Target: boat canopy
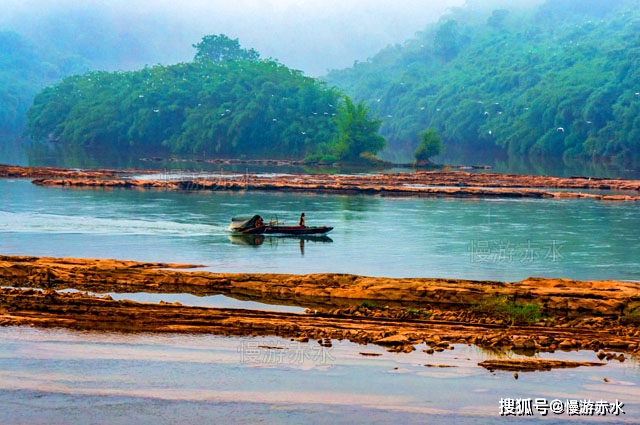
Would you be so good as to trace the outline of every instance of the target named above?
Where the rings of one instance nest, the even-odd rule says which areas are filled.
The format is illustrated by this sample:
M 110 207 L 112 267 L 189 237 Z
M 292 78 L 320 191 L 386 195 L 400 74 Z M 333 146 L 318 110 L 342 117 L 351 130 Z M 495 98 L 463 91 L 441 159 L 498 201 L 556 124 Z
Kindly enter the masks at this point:
M 249 218 L 245 217 L 235 217 L 231 219 L 231 223 L 229 227 L 230 231 L 241 232 L 247 230 L 252 229 L 256 227 L 256 221 L 260 218 L 260 215 L 255 215 Z

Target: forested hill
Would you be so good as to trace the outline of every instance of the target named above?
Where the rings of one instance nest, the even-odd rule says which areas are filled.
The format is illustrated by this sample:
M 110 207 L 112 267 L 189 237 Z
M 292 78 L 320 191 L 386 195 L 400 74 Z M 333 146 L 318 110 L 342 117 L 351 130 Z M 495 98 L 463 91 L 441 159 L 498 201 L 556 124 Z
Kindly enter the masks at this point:
M 640 9 L 638 0 L 550 0 L 528 10 L 475 10 L 471 7 L 457 9 L 403 44 L 388 47 L 366 62 L 356 63 L 353 68 L 331 72 L 325 79 L 355 98 L 362 99 L 384 120 L 380 133 L 387 138 L 387 155 L 409 157 L 418 143 L 417 133 L 432 127 L 440 133 L 447 150 L 474 152 L 501 148 L 516 156 L 524 154 L 557 157 L 586 157 L 624 161 L 640 159 Z
M 166 153 L 212 157 L 320 159 L 330 162 L 338 160 L 346 162 L 362 161 L 361 153 L 370 158 L 384 146 L 384 139 L 377 134 L 381 122 L 369 118 L 369 110 L 362 104 L 356 104 L 336 89 L 330 88 L 322 81 L 308 77 L 273 60 L 262 60 L 254 49 L 242 49 L 237 41 L 223 35 L 205 36 L 196 47 L 197 51 L 193 62 L 164 66 L 159 65 L 131 72 L 92 72 L 69 77 L 39 93 L 28 112 L 27 134 L 36 140 L 54 140 L 66 145 L 98 148 L 108 151 L 126 151 L 135 150 L 158 155 Z
M 25 114 L 31 104 L 36 93 L 41 90 L 43 86 L 59 79 L 64 75 L 82 70 L 82 61 L 77 57 L 60 55 L 54 56 L 29 42 L 17 33 L 10 31 L 0 31 L 0 134 L 22 131 L 25 123 Z

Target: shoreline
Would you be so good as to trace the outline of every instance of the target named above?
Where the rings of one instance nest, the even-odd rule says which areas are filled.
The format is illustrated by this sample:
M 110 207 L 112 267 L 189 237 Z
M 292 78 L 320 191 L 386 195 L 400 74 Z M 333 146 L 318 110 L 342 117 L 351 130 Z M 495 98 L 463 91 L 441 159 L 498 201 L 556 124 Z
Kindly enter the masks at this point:
M 640 180 L 608 179 L 577 177 L 564 178 L 543 176 L 503 174 L 483 172 L 449 171 L 422 171 L 387 174 L 353 175 L 305 174 L 266 176 L 258 174 L 231 174 L 220 176 L 171 179 L 165 172 L 158 170 L 75 170 L 47 167 L 25 167 L 0 165 L 0 178 L 31 178 L 33 185 L 98 189 L 119 188 L 145 190 L 222 191 L 274 191 L 325 194 L 412 197 L 490 198 L 573 199 L 590 199 L 604 201 L 640 201 Z M 157 179 L 137 179 L 133 176 L 159 174 L 164 177 Z M 591 193 L 587 191 L 600 191 L 603 193 Z
M 347 340 L 359 344 L 376 344 L 392 352 L 409 352 L 426 343 L 428 356 L 454 348 L 454 344 L 469 344 L 492 350 L 505 350 L 528 355 L 543 352 L 591 350 L 598 360 L 619 360 L 640 354 L 640 282 L 529 278 L 519 282 L 482 281 L 451 279 L 369 277 L 337 273 L 299 274 L 215 273 L 198 270 L 201 265 L 138 262 L 115 260 L 36 257 L 0 255 L 0 326 L 30 326 L 106 332 L 168 332 L 238 336 L 277 336 L 308 344 L 311 340 L 330 347 L 333 340 Z M 162 172 L 151 170 L 75 170 L 45 167 L 0 166 L 0 178 L 32 179 L 33 184 L 66 188 L 199 191 L 271 191 L 327 194 L 414 197 L 591 199 L 601 201 L 640 201 L 640 180 L 563 178 L 486 173 L 423 171 L 408 173 L 362 175 L 282 175 L 267 177 L 258 174 L 232 175 L 184 180 L 133 178 Z M 141 303 L 81 292 L 58 292 L 66 288 L 98 294 L 113 292 L 186 293 L 201 296 L 220 294 L 240 300 L 301 307 L 307 309 L 305 314 L 239 309 L 182 306 L 178 303 Z M 532 360 L 526 365 L 502 365 L 506 367 L 545 369 L 550 366 Z
M 576 281 L 565 279 L 530 278 L 518 283 L 418 278 L 404 279 L 336 274 L 295 275 L 273 274 L 235 274 L 198 271 L 198 266 L 99 259 L 83 259 L 13 256 L 0 256 L 0 326 L 28 325 L 46 328 L 57 327 L 80 330 L 131 332 L 170 332 L 243 336 L 277 336 L 303 342 L 315 341 L 329 347 L 332 340 L 348 340 L 355 343 L 380 345 L 393 352 L 412 352 L 418 344 L 426 343 L 430 348 L 424 351 L 431 355 L 452 348 L 454 344 L 471 344 L 481 347 L 533 354 L 541 352 L 593 350 L 599 359 L 624 361 L 627 355 L 640 355 L 640 283 L 613 281 Z M 83 292 L 57 292 L 69 288 L 96 293 L 117 292 L 188 293 L 201 296 L 221 294 L 241 300 L 300 306 L 308 309 L 305 314 L 254 310 L 184 306 L 177 303 L 142 303 L 125 300 L 116 301 L 107 296 L 93 296 Z M 514 315 L 495 300 L 507 300 L 512 308 L 536 305 L 540 314 L 533 317 Z

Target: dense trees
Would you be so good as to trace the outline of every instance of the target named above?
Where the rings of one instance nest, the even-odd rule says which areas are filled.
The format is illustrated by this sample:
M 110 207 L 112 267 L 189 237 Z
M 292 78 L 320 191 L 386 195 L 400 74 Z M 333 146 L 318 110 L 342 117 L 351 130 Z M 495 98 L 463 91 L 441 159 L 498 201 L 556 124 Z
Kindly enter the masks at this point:
M 525 12 L 502 9 L 481 13 L 467 8 L 458 9 L 401 46 L 390 46 L 368 61 L 358 63 L 351 69 L 334 71 L 327 76 L 327 81 L 341 88 L 354 98 L 363 99 L 377 116 L 386 117 L 380 131 L 388 140 L 387 156 L 408 158 L 416 147 L 415 135 L 425 128 L 436 128 L 446 145 L 458 151 L 491 151 L 498 147 L 514 156 L 524 155 L 553 157 L 608 158 L 624 161 L 640 160 L 640 26 L 640 13 L 634 1 L 618 0 L 607 2 L 595 1 L 553 0 Z
M 195 61 L 208 61 L 217 62 L 233 60 L 258 60 L 260 57 L 259 53 L 253 49 L 242 49 L 238 39 L 231 39 L 223 33 L 219 35 L 207 35 L 198 43 L 193 45 L 197 52 L 194 58 Z
M 197 46 L 196 61 L 169 66 L 157 66 L 133 72 L 92 72 L 67 78 L 39 93 L 28 113 L 28 134 L 37 140 L 54 139 L 67 144 L 121 150 L 140 148 L 150 152 L 164 150 L 179 154 L 193 154 L 224 157 L 283 157 L 300 159 L 310 155 L 335 154 L 341 160 L 357 160 L 361 152 L 375 153 L 384 146 L 384 139 L 375 134 L 380 123 L 368 118 L 369 109 L 362 105 L 354 105 L 350 99 L 321 81 L 307 77 L 272 60 L 258 60 L 257 51 L 240 49 L 238 42 L 223 36 L 207 36 Z
M 426 164 L 430 162 L 431 158 L 440 154 L 443 150 L 443 144 L 441 139 L 436 130 L 431 128 L 420 133 L 418 146 L 413 155 L 417 164 Z
M 29 134 L 38 139 L 55 139 L 77 146 L 91 145 L 121 149 L 136 147 L 167 150 L 181 154 L 304 157 L 354 160 L 385 145 L 376 130 L 387 140 L 386 157 L 406 163 L 418 147 L 417 133 L 432 127 L 447 147 L 447 152 L 476 153 L 501 151 L 512 158 L 527 157 L 615 159 L 621 162 L 640 161 L 640 14 L 636 0 L 550 0 L 529 10 L 483 9 L 477 1 L 473 7 L 458 8 L 402 45 L 389 46 L 370 60 L 356 63 L 352 69 L 331 72 L 323 83 L 271 60 L 262 60 L 255 50 L 241 48 L 238 42 L 223 35 L 206 36 L 196 47 L 195 62 L 168 66 L 157 66 L 134 72 L 94 72 L 68 78 L 38 94 L 29 113 Z M 38 88 L 70 70 L 79 61 L 46 60 L 15 34 L 0 33 L 0 123 L 19 128 L 29 101 Z
M 385 142 L 384 138 L 377 134 L 382 121 L 369 119 L 369 108 L 361 102 L 357 104 L 353 103 L 350 98 L 345 97 L 344 102 L 338 109 L 337 119 L 338 127 L 338 137 L 337 142 L 333 148 L 334 153 L 339 160 L 349 162 L 355 162 L 360 161 L 364 154 L 374 155 L 379 151 L 384 148 Z
M 46 84 L 61 75 L 59 66 L 46 60 L 36 47 L 24 40 L 19 34 L 10 31 L 0 32 L 0 133 L 12 133 L 21 131 L 25 122 L 24 115 L 31 103 L 34 95 Z

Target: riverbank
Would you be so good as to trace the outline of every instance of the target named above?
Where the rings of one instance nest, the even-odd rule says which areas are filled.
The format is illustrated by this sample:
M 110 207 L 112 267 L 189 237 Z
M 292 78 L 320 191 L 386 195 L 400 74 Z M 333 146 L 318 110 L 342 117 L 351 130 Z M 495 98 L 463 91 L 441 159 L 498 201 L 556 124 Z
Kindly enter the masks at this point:
M 608 201 L 640 201 L 640 180 L 602 179 L 579 177 L 561 178 L 557 177 L 458 171 L 421 171 L 405 173 L 352 175 L 313 174 L 277 175 L 245 174 L 173 176 L 162 171 L 143 170 L 91 170 L 87 171 L 49 168 L 6 166 L 0 166 L 0 177 L 11 178 L 33 178 L 33 184 L 44 186 L 95 188 L 120 188 L 150 190 L 230 191 L 275 191 L 319 193 L 325 194 L 435 197 L 480 198 L 529 198 L 588 199 Z
M 279 336 L 303 342 L 314 340 L 329 347 L 333 340 L 347 340 L 360 344 L 377 344 L 396 352 L 411 352 L 417 344 L 428 343 L 427 354 L 435 355 L 458 344 L 472 344 L 482 347 L 528 353 L 586 349 L 594 351 L 599 359 L 624 361 L 627 355 L 640 353 L 640 283 L 613 281 L 580 281 L 532 278 L 515 283 L 445 279 L 395 279 L 336 274 L 294 275 L 272 274 L 233 274 L 198 271 L 197 265 L 188 265 L 108 260 L 7 256 L 0 256 L 0 324 L 6 326 L 24 325 L 90 330 L 128 332 L 175 332 L 246 336 Z M 139 303 L 125 300 L 117 301 L 104 294 L 110 292 L 188 293 L 200 296 L 222 294 L 239 299 L 275 304 L 293 305 L 308 308 L 305 314 L 185 306 L 174 303 Z M 59 292 L 71 288 L 82 292 Z

